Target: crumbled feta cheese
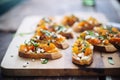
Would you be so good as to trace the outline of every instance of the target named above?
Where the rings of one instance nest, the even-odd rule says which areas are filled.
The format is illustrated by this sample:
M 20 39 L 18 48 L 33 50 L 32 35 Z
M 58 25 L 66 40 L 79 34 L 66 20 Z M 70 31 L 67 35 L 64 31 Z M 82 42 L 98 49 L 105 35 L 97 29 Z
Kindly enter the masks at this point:
M 43 62 L 44 60 L 46 60 L 41 58 L 40 61 Z
M 27 51 L 26 47 L 24 50 L 25 51 Z
M 90 48 L 91 49 L 95 48 L 91 45 Z
M 27 67 L 27 64 L 23 64 L 23 67 Z
M 97 36 L 99 36 L 99 34 L 97 33 L 94 34 Z
M 93 36 L 88 35 L 84 37 L 86 38 L 84 39 L 89 39 Z
M 28 62 L 26 63 L 25 64 L 24 62 L 23 67 L 28 67 L 26 66 L 30 63 Z
M 88 60 L 89 56 L 85 56 L 80 59 L 84 60 Z
M 36 52 L 39 53 L 40 53 L 41 49 L 39 48 L 38 47 Z
M 55 40 L 51 40 L 51 42 L 55 42 Z
M 75 59 L 80 60 L 80 58 L 78 57 Z
M 36 61 L 34 60 L 36 59 L 32 59 L 32 62 Z
M 95 39 L 95 37 L 91 36 L 91 39 Z
M 105 43 L 105 40 L 103 40 L 102 43 Z
M 52 31 L 51 35 L 55 35 L 54 31 L 53 33 Z
M 67 32 L 72 32 L 72 29 L 68 29 Z
M 39 37 L 37 34 L 36 39 L 40 39 L 40 35 Z
M 40 48 L 37 48 L 37 52 L 36 50 L 37 53 L 41 53 L 45 52 L 45 50 Z
M 84 31 L 84 33 L 89 34 L 88 31 Z
M 46 50 L 42 49 L 41 49 L 40 53 L 41 51 L 42 53 Z
M 34 51 L 30 50 L 29 49 L 29 53 L 32 53 Z
M 80 53 L 79 52 L 78 57 L 83 57 L 84 55 L 83 51 L 82 53 Z
M 61 36 L 62 35 L 57 35 L 57 38 L 60 38 Z

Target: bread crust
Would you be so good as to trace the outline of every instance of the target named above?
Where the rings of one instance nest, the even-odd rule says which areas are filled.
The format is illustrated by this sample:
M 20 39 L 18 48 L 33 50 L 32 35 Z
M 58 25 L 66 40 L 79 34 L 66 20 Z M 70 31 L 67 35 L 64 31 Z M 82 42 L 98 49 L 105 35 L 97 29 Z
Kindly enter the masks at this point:
M 57 59 L 62 57 L 62 54 L 60 52 L 46 53 L 38 53 L 40 54 L 36 53 L 31 53 L 23 51 L 19 51 L 19 56 L 25 58 L 38 59 L 42 58 L 53 59 Z
M 66 32 L 62 32 L 61 35 L 65 37 L 67 39 L 73 39 L 73 34 L 70 32 L 64 33 Z
M 66 40 L 64 42 L 60 43 L 55 43 L 56 47 L 62 49 L 67 49 L 69 46 Z
M 78 60 L 77 57 L 78 56 L 73 55 L 72 58 L 72 62 L 79 65 L 90 65 L 93 61 L 92 54 L 90 54 L 88 59 L 84 60 L 82 59 Z
M 117 51 L 117 49 L 111 44 L 107 44 L 109 45 L 94 45 L 94 49 L 102 52 L 112 53 Z
M 93 26 L 85 27 L 73 26 L 73 30 L 76 32 L 82 32 L 86 30 L 92 30 L 93 28 Z

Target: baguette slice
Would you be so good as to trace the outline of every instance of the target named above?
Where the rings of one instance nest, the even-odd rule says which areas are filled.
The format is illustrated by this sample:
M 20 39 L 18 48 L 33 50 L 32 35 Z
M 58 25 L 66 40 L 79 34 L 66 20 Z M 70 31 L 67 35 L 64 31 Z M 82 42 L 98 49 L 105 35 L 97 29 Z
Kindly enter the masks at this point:
M 82 32 L 86 30 L 93 30 L 93 26 L 87 22 L 78 22 L 80 23 L 75 23 L 72 28 L 74 28 L 72 29 L 76 32 Z
M 91 55 L 93 54 L 89 55 L 88 59 L 81 59 L 80 61 L 79 57 L 78 57 L 74 55 L 72 57 L 72 62 L 79 65 L 90 65 L 93 61 L 93 57 L 92 59 L 93 56 Z
M 75 22 L 79 21 L 79 20 L 76 16 L 72 15 L 68 15 L 70 16 L 64 16 L 64 17 L 61 22 L 63 25 L 67 25 L 71 27 Z
M 105 52 L 110 53 L 118 51 L 117 50 L 114 45 L 110 44 L 106 45 L 94 45 L 95 50 L 102 51 L 100 52 Z
M 61 57 L 62 57 L 62 55 L 59 51 L 57 47 L 52 43 L 46 44 L 48 43 L 44 44 L 46 43 L 36 43 L 32 41 L 31 41 L 26 44 L 21 44 L 19 50 L 19 55 L 20 57 L 29 58 L 38 59 L 42 58 L 53 59 L 57 59 Z
M 39 53 L 39 54 L 27 52 L 23 51 L 19 51 L 19 56 L 25 58 L 38 59 L 42 58 L 53 59 L 57 59 L 62 57 L 62 54 L 60 52 L 46 53 Z
M 66 40 L 63 42 L 59 43 L 55 43 L 56 47 L 60 49 L 67 49 L 69 46 L 67 41 Z
M 73 50 L 72 57 L 72 62 L 79 65 L 90 65 L 92 63 L 93 59 L 93 46 L 88 42 L 84 40 L 77 40 L 74 44 L 72 50 Z M 84 51 L 83 52 L 83 50 L 84 50 Z
M 70 32 L 61 32 L 63 33 L 59 33 L 67 39 L 73 39 L 73 34 Z

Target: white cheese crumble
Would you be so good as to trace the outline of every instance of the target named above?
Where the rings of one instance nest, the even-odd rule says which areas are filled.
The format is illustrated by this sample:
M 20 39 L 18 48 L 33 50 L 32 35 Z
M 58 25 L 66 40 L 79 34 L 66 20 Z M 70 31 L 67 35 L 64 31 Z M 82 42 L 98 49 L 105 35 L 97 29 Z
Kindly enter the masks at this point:
M 51 34 L 52 36 L 56 34 L 54 33 L 53 31 Z
M 80 59 L 84 60 L 88 60 L 89 56 L 85 56 Z
M 75 59 L 80 60 L 80 58 L 78 57 Z
M 90 48 L 91 49 L 95 48 L 91 45 Z
M 97 36 L 99 36 L 99 34 L 97 33 L 94 34 Z
M 36 61 L 34 60 L 36 59 L 32 59 L 32 62 Z
M 33 53 L 33 51 L 31 50 L 29 50 L 29 53 Z
M 79 52 L 78 57 L 83 57 L 84 55 L 83 51 L 82 53 L 80 53 Z
M 37 53 L 41 53 L 45 52 L 45 50 L 40 48 L 37 48 L 37 52 L 36 50 Z
M 65 32 L 72 32 L 72 29 L 69 29 Z
M 43 62 L 44 60 L 46 60 L 41 58 L 40 61 Z
M 27 67 L 27 64 L 23 64 L 23 67 Z
M 61 38 L 61 35 L 57 35 L 57 38 Z
M 84 37 L 86 38 L 84 39 L 89 39 L 93 37 L 89 35 L 88 35 Z
M 84 33 L 89 34 L 88 31 L 84 31 Z
M 26 47 L 24 50 L 25 51 L 27 51 Z
M 51 40 L 51 42 L 55 42 L 55 40 Z
M 40 39 L 40 35 L 39 37 L 37 34 L 36 39 Z

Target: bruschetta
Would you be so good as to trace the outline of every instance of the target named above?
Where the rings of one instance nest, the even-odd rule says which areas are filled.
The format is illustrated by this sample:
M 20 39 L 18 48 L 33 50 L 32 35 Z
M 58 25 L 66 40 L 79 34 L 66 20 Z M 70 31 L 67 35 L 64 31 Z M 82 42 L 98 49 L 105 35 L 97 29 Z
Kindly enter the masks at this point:
M 99 21 L 92 17 L 89 18 L 85 20 L 82 20 L 78 22 L 73 25 L 73 30 L 76 32 L 82 32 L 86 30 L 93 30 L 94 27 L 98 27 L 102 25 L 100 24 L 102 23 L 98 22 Z
M 72 26 L 75 22 L 79 21 L 79 17 L 78 19 L 77 17 L 73 15 L 68 15 L 70 16 L 64 16 L 61 22 L 63 25 L 72 27 Z
M 26 44 L 21 44 L 19 48 L 19 56 L 25 58 L 40 59 L 40 58 L 51 59 L 57 59 L 61 57 L 62 57 L 62 55 L 57 48 L 53 43 L 48 43 L 50 44 L 46 43 L 41 43 L 37 42 L 32 39 L 30 39 L 30 41 L 24 43 Z
M 38 25 L 37 29 L 41 29 L 51 31 L 49 32 L 54 32 L 63 36 L 67 38 L 65 39 L 72 39 L 73 37 L 72 29 L 70 29 L 70 28 L 65 26 L 61 24 L 58 24 L 52 21 L 50 18 L 50 21 L 48 17 L 49 22 L 49 24 L 47 20 L 46 22 L 45 19 L 40 20 L 39 24 Z
M 113 46 L 115 45 L 112 45 L 109 41 L 109 36 L 105 35 L 102 35 L 96 32 L 92 31 L 84 31 L 84 32 L 80 34 L 80 37 L 84 39 L 85 40 L 86 40 L 93 45 L 94 45 L 94 49 L 102 52 L 114 52 L 118 50 Z
M 88 42 L 79 38 L 80 39 L 77 39 L 73 45 L 72 50 L 72 62 L 79 65 L 90 65 L 92 63 L 93 59 L 93 46 Z
M 33 37 L 33 39 L 37 41 L 38 42 L 50 42 L 54 44 L 56 44 L 54 45 L 61 49 L 65 49 L 69 47 L 69 46 L 65 37 L 62 36 L 53 32 L 49 32 L 48 30 L 38 29 Z

